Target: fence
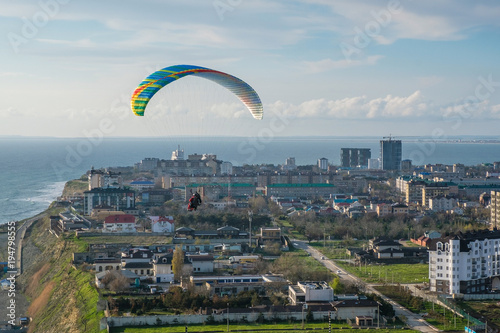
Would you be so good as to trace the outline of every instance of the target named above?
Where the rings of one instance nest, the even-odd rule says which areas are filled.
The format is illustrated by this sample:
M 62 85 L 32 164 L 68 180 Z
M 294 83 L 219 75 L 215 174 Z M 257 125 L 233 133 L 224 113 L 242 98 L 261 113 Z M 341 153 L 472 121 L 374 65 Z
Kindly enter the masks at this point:
M 252 322 L 256 322 L 260 319 L 278 321 L 290 321 L 301 322 L 302 316 L 306 317 L 306 312 L 276 312 L 268 311 L 266 312 L 232 313 L 225 313 L 209 315 L 164 315 L 146 316 L 106 317 L 101 320 L 101 329 L 106 329 L 107 327 L 138 326 L 151 326 L 200 324 L 211 322 L 218 323 Z M 328 311 L 312 311 L 314 320 L 320 320 L 328 317 Z
M 449 300 L 449 299 L 442 295 L 438 295 L 438 300 L 440 301 L 448 307 L 457 314 L 458 314 L 470 322 L 472 324 L 469 326 L 473 326 L 477 329 L 476 330 L 485 328 L 485 323 L 471 316 L 460 308 L 453 302 Z

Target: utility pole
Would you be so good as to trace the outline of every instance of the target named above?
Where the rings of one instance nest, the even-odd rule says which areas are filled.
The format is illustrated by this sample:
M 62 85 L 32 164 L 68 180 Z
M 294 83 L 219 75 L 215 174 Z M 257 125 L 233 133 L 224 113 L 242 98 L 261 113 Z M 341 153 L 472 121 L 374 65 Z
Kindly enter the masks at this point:
M 307 304 L 303 304 L 302 307 L 302 329 L 304 329 L 304 309 L 307 309 Z
M 329 331 L 329 333 L 331 333 L 331 311 L 329 311 L 328 314 Z
M 229 332 L 229 303 L 227 303 L 227 332 Z
M 377 302 L 377 328 L 380 328 L 380 321 L 379 323 L 380 317 L 380 304 L 381 303 Z
M 249 247 L 251 250 L 252 246 L 252 221 L 253 213 L 252 211 L 248 211 L 249 219 Z

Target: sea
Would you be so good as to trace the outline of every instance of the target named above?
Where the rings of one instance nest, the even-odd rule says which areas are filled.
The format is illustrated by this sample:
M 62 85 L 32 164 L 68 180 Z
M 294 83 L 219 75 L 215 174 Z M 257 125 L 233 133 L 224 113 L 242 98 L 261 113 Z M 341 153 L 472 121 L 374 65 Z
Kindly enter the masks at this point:
M 319 158 L 327 158 L 331 164 L 340 165 L 340 148 L 371 148 L 372 158 L 379 158 L 381 137 L 258 137 L 179 137 L 145 138 L 100 138 L 96 137 L 80 138 L 14 137 L 0 137 L 0 223 L 28 218 L 46 209 L 62 192 L 66 181 L 79 178 L 92 167 L 96 168 L 126 166 L 132 166 L 145 158 L 152 157 L 169 160 L 173 151 L 179 148 L 184 150 L 185 157 L 190 154 L 216 154 L 218 159 L 231 162 L 235 167 L 247 164 L 283 164 L 287 158 L 294 157 L 297 165 L 307 165 L 316 164 Z M 411 137 L 403 140 L 403 159 L 411 159 L 414 165 L 432 164 L 437 163 L 448 164 L 461 163 L 465 165 L 475 165 L 500 161 L 500 138 L 483 137 L 475 138 L 455 138 L 444 140 Z

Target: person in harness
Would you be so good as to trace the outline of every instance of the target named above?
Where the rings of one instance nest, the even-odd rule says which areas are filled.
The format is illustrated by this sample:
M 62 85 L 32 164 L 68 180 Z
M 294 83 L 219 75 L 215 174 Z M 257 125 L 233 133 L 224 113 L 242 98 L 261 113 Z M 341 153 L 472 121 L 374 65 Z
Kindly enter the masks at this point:
M 189 200 L 188 209 L 187 207 L 188 211 L 190 211 L 195 210 L 196 212 L 198 206 L 201 205 L 202 202 L 201 197 L 198 192 L 195 192 Z

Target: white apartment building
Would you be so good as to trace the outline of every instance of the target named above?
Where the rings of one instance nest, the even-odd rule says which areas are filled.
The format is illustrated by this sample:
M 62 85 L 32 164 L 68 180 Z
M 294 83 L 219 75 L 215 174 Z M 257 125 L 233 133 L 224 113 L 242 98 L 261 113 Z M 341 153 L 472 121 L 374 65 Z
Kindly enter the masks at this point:
M 459 233 L 453 236 L 439 239 L 433 242 L 429 248 L 429 276 L 430 290 L 440 293 L 453 294 L 478 294 L 491 292 L 491 290 L 500 289 L 500 231 L 494 230 L 484 230 L 477 232 Z
M 491 215 L 490 222 L 492 227 L 498 228 L 500 224 L 500 191 L 491 191 L 491 198 L 490 209 Z
M 453 197 L 438 196 L 438 197 L 433 198 L 429 198 L 429 206 L 430 210 L 438 212 L 441 211 L 449 211 L 458 206 L 458 199 Z

